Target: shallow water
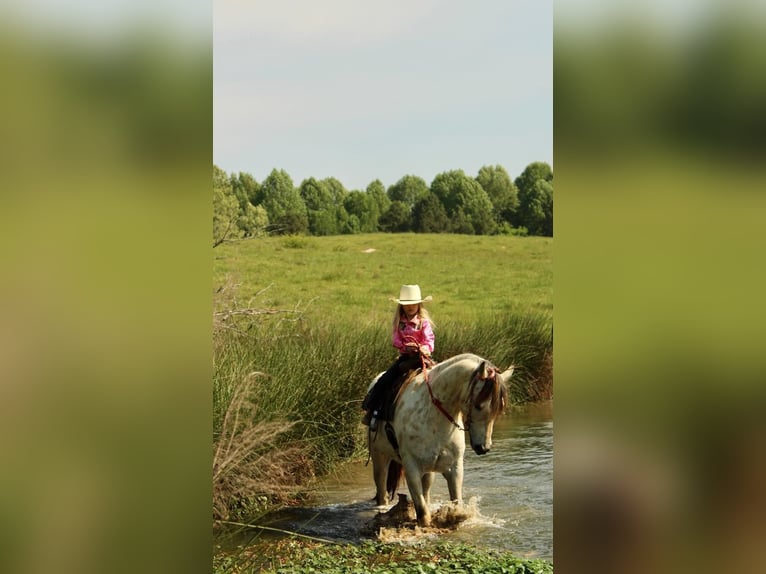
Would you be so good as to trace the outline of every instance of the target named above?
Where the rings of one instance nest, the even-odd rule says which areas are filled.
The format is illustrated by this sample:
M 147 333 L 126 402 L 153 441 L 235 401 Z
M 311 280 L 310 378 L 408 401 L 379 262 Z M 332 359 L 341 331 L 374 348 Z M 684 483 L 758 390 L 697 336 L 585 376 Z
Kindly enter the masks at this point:
M 463 491 L 467 511 L 459 525 L 448 531 L 415 532 L 411 529 L 383 529 L 381 540 L 408 542 L 425 536 L 470 543 L 512 552 L 519 556 L 552 559 L 552 528 L 553 428 L 551 403 L 540 403 L 514 408 L 495 423 L 492 451 L 484 456 L 475 455 L 469 446 L 466 451 Z M 338 471 L 320 482 L 313 505 L 284 511 L 263 524 L 329 540 L 358 541 L 370 535 L 372 521 L 377 513 L 389 509 L 377 507 L 372 499 L 375 493 L 371 464 L 366 467 L 363 461 L 342 465 Z M 431 494 L 432 511 L 437 512 L 449 499 L 445 479 L 436 474 Z M 397 492 L 410 495 L 404 483 Z

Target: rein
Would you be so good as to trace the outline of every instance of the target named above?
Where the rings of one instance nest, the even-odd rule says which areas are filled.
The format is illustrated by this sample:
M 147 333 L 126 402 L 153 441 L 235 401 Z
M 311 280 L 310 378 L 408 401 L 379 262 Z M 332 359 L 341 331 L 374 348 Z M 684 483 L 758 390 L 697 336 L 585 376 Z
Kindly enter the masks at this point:
M 467 430 L 459 425 L 449 412 L 447 412 L 440 400 L 434 396 L 430 380 L 428 367 L 433 365 L 433 362 L 421 353 L 420 356 L 424 381 L 428 389 L 432 404 L 459 430 L 463 431 Z
M 430 381 L 426 373 L 425 382 L 428 389 L 431 400 L 433 404 L 458 430 L 464 431 L 468 430 L 466 428 L 462 428 L 455 420 L 446 410 L 443 406 L 440 400 L 434 396 L 430 382 Z
M 425 359 L 423 359 L 423 366 L 424 378 L 432 403 L 445 417 L 451 423 L 459 430 L 465 431 L 470 430 L 459 425 L 451 414 L 447 412 L 440 400 L 434 396 L 429 377 L 429 373 L 425 368 Z M 487 378 L 481 380 L 495 380 L 495 378 L 497 371 L 493 368 Z M 473 399 L 473 389 L 476 384 L 471 384 L 471 395 L 470 399 Z M 470 426 L 470 409 L 466 418 L 468 423 Z M 476 383 L 474 378 L 472 379 L 471 383 Z M 478 378 L 478 374 L 475 374 L 476 378 Z
M 439 410 L 446 419 L 460 431 L 467 431 L 468 429 L 459 425 L 455 419 L 444 407 L 441 401 L 434 396 L 432 387 L 430 381 L 430 373 L 428 369 L 434 365 L 433 360 L 429 357 L 419 352 L 424 380 L 428 390 L 432 404 Z M 493 369 L 491 376 L 488 378 L 494 378 L 495 371 Z M 470 425 L 470 409 L 467 419 Z M 418 343 L 412 337 L 412 342 Z
M 434 396 L 429 376 L 431 372 L 427 369 L 433 366 L 433 360 L 422 353 L 419 353 L 420 355 L 422 371 L 425 383 L 428 389 L 432 404 L 459 430 L 466 431 L 467 429 L 460 426 L 452 416 L 444 407 L 440 400 Z

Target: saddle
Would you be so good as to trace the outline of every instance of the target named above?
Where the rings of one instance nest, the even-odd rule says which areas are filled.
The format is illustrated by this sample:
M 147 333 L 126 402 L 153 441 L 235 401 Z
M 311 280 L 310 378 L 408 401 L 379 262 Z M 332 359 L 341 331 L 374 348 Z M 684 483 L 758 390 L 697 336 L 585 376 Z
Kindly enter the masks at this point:
M 383 390 L 382 395 L 377 399 L 381 402 L 378 418 L 383 421 L 389 421 L 393 420 L 396 405 L 402 392 L 409 382 L 417 375 L 422 372 L 423 368 L 418 366 L 403 373 L 396 378 L 392 384 Z M 366 410 L 370 409 L 370 402 L 375 391 L 377 384 L 368 391 L 362 404 L 362 408 Z M 436 364 L 431 357 L 421 356 L 422 365 L 429 369 Z
M 386 389 L 382 397 L 382 408 L 380 414 L 381 420 L 392 420 L 394 412 L 394 408 L 399 396 L 405 385 L 405 382 L 408 382 L 418 374 L 423 369 L 417 368 L 400 375 L 389 388 Z M 370 402 L 374 389 L 374 387 L 369 390 L 362 403 L 362 407 L 365 411 L 370 408 Z
M 395 408 L 403 391 L 414 378 L 424 370 L 420 367 L 410 370 L 402 374 L 394 383 L 384 397 L 383 416 L 383 420 L 392 421 L 395 412 Z M 431 368 L 436 363 L 428 357 L 425 364 L 427 368 Z

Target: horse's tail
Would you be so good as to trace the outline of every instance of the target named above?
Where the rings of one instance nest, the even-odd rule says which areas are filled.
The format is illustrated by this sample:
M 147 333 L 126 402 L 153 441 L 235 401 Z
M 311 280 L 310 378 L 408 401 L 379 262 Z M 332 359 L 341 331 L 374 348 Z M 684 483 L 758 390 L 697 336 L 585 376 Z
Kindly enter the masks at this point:
M 390 500 L 393 500 L 402 478 L 404 474 L 403 466 L 398 462 L 394 460 L 391 460 L 388 467 L 388 471 L 386 481 L 386 489 Z

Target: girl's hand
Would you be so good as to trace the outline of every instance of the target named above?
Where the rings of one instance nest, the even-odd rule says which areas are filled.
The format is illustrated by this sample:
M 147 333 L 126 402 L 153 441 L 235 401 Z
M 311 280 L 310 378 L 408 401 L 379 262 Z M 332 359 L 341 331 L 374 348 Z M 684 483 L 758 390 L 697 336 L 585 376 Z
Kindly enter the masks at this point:
M 426 355 L 424 356 L 429 356 L 430 354 L 429 348 L 427 346 L 423 345 L 424 346 L 420 346 L 419 350 L 421 354 Z

